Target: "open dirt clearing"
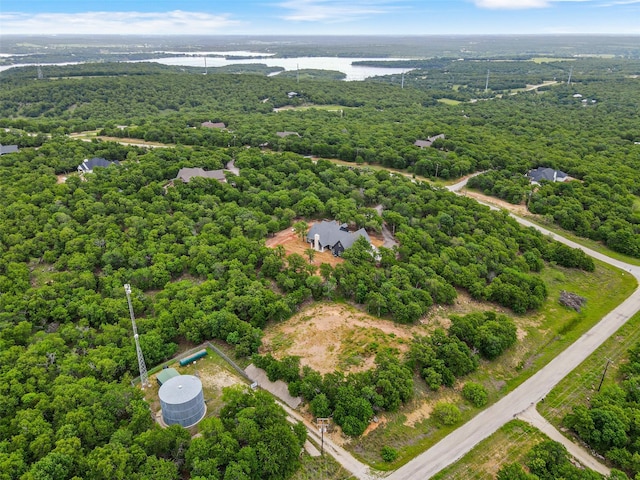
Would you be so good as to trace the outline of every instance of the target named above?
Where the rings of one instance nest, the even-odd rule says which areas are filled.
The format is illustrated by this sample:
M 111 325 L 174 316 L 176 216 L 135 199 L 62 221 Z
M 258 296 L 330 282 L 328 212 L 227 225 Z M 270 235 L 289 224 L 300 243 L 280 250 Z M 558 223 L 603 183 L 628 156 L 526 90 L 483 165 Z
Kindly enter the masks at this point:
M 511 212 L 521 216 L 525 216 L 530 215 L 525 205 L 521 204 L 515 205 L 495 197 L 485 195 L 476 191 L 472 191 L 465 188 L 462 190 L 462 194 L 469 197 L 473 198 L 482 202 L 492 204 L 496 206 L 507 210 Z
M 385 347 L 395 348 L 400 354 L 406 352 L 414 335 L 425 335 L 438 327 L 447 328 L 450 322 L 449 317 L 453 315 L 461 315 L 480 310 L 502 310 L 494 305 L 477 302 L 464 292 L 458 290 L 458 297 L 453 306 L 434 306 L 430 311 L 417 325 L 404 325 L 372 316 L 348 304 L 324 302 L 313 303 L 284 323 L 272 324 L 266 328 L 261 353 L 270 353 L 277 358 L 292 355 L 301 357 L 301 365 L 307 365 L 324 374 L 338 370 L 345 372 L 362 371 L 373 367 L 376 352 Z
M 262 353 L 270 352 L 277 358 L 289 355 L 301 356 L 301 365 L 307 365 L 324 374 L 338 370 L 351 372 L 365 370 L 372 367 L 376 351 L 383 347 L 392 347 L 403 353 L 408 349 L 410 340 L 414 334 L 426 334 L 427 328 L 421 324 L 413 326 L 399 325 L 391 321 L 375 318 L 349 305 L 322 302 L 313 304 L 284 323 L 268 327 L 263 342 Z

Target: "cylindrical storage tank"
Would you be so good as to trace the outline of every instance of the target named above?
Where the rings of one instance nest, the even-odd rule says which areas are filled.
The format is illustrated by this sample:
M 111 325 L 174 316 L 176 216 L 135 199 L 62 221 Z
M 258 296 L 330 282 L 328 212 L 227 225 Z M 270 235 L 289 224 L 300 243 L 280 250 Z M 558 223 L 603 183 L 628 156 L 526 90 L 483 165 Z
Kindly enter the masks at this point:
M 184 366 L 193 362 L 207 355 L 207 350 L 203 349 L 179 361 L 180 366 Z
M 163 421 L 167 425 L 178 424 L 184 427 L 188 427 L 196 424 L 203 418 L 206 412 L 206 408 L 203 395 L 202 384 L 199 378 L 191 375 L 181 375 L 169 379 L 159 388 L 159 397 L 161 405 Z

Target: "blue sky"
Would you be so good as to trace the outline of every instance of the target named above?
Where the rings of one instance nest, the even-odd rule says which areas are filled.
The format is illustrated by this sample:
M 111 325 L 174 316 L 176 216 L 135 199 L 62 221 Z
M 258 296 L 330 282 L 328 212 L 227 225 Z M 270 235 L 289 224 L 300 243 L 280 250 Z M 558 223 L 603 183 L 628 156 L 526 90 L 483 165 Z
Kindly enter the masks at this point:
M 0 0 L 0 34 L 127 34 L 296 35 L 355 35 L 374 34 L 397 35 L 461 34 L 550 34 L 569 33 L 640 34 L 640 0 L 223 0 L 152 0 L 142 1 L 128 0 Z

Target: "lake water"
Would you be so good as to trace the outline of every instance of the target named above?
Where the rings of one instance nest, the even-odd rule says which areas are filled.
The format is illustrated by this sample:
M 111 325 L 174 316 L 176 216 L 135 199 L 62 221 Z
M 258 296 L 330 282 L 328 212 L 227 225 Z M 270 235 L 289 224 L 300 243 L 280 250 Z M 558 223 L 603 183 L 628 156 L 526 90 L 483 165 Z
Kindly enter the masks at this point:
M 302 57 L 280 58 L 256 58 L 228 59 L 221 57 L 206 57 L 206 67 L 218 67 L 237 64 L 264 64 L 271 67 L 281 67 L 288 71 L 299 69 L 310 69 L 333 70 L 345 73 L 347 81 L 356 81 L 375 76 L 400 74 L 409 70 L 405 68 L 386 68 L 351 65 L 354 61 L 371 60 L 397 60 L 397 59 L 329 57 Z M 205 60 L 201 53 L 192 53 L 184 52 L 190 56 L 168 57 L 137 61 L 154 62 L 166 65 L 200 67 L 204 68 Z M 236 56 L 269 55 L 256 52 L 236 51 L 238 52 L 202 52 L 207 54 L 232 55 Z M 17 64 L 8 66 L 0 66 L 0 72 L 12 68 L 34 65 L 36 64 Z M 63 63 L 56 63 L 53 65 L 71 65 L 83 62 L 65 62 Z M 169 53 L 181 53 L 179 52 L 165 52 Z M 47 66 L 43 62 L 41 66 Z
M 385 75 L 400 74 L 409 70 L 405 68 L 386 68 L 363 66 L 354 66 L 351 62 L 366 60 L 396 60 L 394 59 L 365 58 L 325 57 L 303 57 L 281 58 L 253 58 L 228 60 L 220 57 L 206 57 L 206 67 L 218 67 L 237 64 L 264 64 L 271 67 L 281 67 L 288 71 L 294 71 L 298 69 L 315 69 L 340 71 L 346 74 L 345 81 L 352 81 L 363 80 L 369 77 Z M 172 57 L 148 60 L 166 65 L 200 67 L 205 67 L 204 57 L 188 56 L 190 57 Z

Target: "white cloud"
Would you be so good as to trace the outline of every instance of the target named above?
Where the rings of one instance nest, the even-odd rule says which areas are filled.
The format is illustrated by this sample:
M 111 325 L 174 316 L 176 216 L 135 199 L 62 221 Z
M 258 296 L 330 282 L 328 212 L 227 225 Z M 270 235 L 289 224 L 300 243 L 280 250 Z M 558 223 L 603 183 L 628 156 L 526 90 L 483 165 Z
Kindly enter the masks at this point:
M 0 13 L 0 20 L 4 34 L 139 34 L 143 35 L 182 34 L 212 34 L 221 33 L 224 29 L 237 26 L 242 23 L 231 19 L 227 14 L 215 15 L 207 13 L 175 10 L 168 12 L 98 12 L 66 13 L 40 13 L 36 14 L 16 13 Z
M 566 2 L 587 2 L 591 0 L 473 0 L 473 2 L 478 8 L 495 9 L 497 10 L 502 9 L 508 9 L 513 10 L 520 9 L 545 8 L 550 6 L 555 3 Z
M 366 16 L 389 13 L 393 8 L 388 1 L 364 0 L 354 0 L 347 2 L 343 0 L 287 0 L 276 5 L 291 12 L 282 16 L 283 19 L 291 21 L 307 21 L 314 22 L 318 21 L 331 22 L 340 22 L 349 21 Z

